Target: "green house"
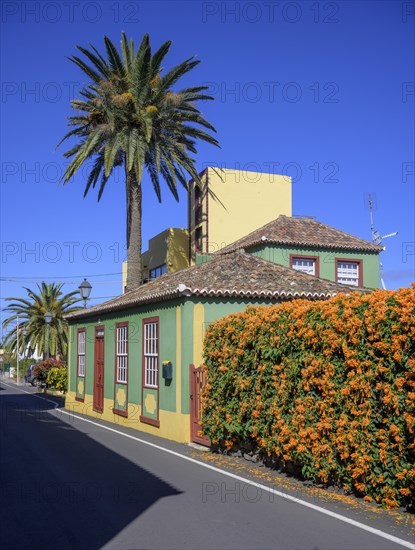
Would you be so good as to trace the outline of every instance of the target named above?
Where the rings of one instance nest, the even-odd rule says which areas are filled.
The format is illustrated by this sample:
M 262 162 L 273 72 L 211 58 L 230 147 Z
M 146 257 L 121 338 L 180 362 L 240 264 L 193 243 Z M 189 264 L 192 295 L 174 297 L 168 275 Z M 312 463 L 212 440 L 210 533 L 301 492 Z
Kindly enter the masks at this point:
M 239 249 L 243 249 L 254 255 L 275 263 L 326 279 L 337 282 L 359 287 L 379 288 L 379 254 L 384 247 L 372 243 L 324 224 L 312 218 L 298 218 L 281 215 L 276 219 L 236 241 L 222 248 L 219 254 L 226 254 Z
M 298 298 L 325 299 L 340 292 L 348 293 L 357 289 L 273 263 L 258 256 L 241 251 L 217 255 L 208 262 L 163 275 L 134 290 L 102 304 L 66 316 L 70 326 L 69 387 L 65 406 L 71 410 L 181 442 L 206 442 L 200 432 L 200 388 L 203 384 L 202 355 L 205 330 L 210 323 L 228 314 L 241 311 L 250 305 L 265 305 Z

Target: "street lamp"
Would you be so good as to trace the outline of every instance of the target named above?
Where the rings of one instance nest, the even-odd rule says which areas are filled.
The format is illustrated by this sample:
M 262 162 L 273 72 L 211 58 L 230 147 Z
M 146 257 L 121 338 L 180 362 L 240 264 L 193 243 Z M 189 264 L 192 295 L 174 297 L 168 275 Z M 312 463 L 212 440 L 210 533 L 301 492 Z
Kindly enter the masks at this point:
M 26 370 L 26 342 L 27 330 L 26 326 L 23 326 L 22 330 L 24 349 L 23 354 L 24 366 L 25 372 Z M 25 376 L 25 382 L 27 378 Z
M 84 281 L 80 284 L 79 289 L 81 297 L 84 301 L 84 306 L 86 309 L 87 301 L 89 298 L 92 289 L 92 285 L 88 282 L 86 278 L 84 278 Z
M 17 376 L 16 380 L 17 386 L 19 383 L 19 316 L 18 314 L 16 315 L 17 321 L 17 334 L 16 351 L 16 355 L 17 359 L 16 360 L 17 372 Z
M 52 315 L 50 312 L 46 312 L 44 315 L 44 319 L 46 324 L 46 359 L 49 359 L 49 340 L 50 324 L 52 320 Z

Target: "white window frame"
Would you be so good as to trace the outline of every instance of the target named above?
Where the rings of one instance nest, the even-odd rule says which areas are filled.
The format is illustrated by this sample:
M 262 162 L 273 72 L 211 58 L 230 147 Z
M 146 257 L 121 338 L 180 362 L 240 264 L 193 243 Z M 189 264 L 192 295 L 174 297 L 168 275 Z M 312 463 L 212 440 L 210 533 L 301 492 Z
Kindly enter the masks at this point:
M 158 389 L 159 385 L 159 321 L 151 321 L 143 323 L 143 343 L 144 347 L 143 351 L 144 359 L 144 386 L 148 388 Z
M 316 260 L 311 258 L 303 258 L 299 257 L 292 257 L 292 264 L 291 266 L 294 270 L 316 276 Z
M 86 329 L 80 329 L 77 334 L 77 357 L 78 361 L 77 362 L 78 370 L 77 374 L 81 377 L 85 377 L 86 363 Z
M 122 383 L 127 384 L 128 380 L 128 324 L 122 324 L 116 326 L 116 379 L 117 383 Z
M 349 286 L 354 286 L 358 287 L 359 285 L 361 264 L 359 262 L 351 260 L 337 260 L 337 282 L 341 284 L 345 284 Z

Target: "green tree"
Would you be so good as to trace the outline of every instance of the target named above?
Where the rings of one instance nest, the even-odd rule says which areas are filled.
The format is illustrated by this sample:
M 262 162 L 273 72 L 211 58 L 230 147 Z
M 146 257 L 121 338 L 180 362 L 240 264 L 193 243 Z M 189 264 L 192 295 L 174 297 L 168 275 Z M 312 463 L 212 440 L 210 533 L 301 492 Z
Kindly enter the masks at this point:
M 10 297 L 5 300 L 11 303 L 4 310 L 13 314 L 2 322 L 6 328 L 12 324 L 16 325 L 6 334 L 4 345 L 9 352 L 22 355 L 31 355 L 36 351 L 45 358 L 47 354 L 47 340 L 49 340 L 49 354 L 53 357 L 59 356 L 66 359 L 68 346 L 68 331 L 67 322 L 63 319 L 63 315 L 82 308 L 73 305 L 81 300 L 79 291 L 73 291 L 64 295 L 61 289 L 63 284 L 48 283 L 42 282 L 38 287 L 37 293 L 25 287 L 28 295 L 27 299 Z M 49 329 L 49 338 L 44 316 L 46 312 L 51 312 L 52 318 Z M 19 338 L 16 337 L 19 328 Z
M 218 142 L 207 130 L 216 131 L 212 125 L 204 119 L 194 103 L 199 100 L 209 100 L 214 99 L 205 93 L 207 86 L 188 87 L 174 92 L 171 88 L 200 62 L 191 57 L 163 74 L 162 63 L 172 43 L 168 40 L 152 55 L 149 34 L 144 36 L 140 45 L 136 51 L 133 40 L 128 41 L 122 32 L 121 53 L 105 35 L 106 59 L 92 46 L 88 49 L 77 46 L 89 63 L 74 55 L 69 59 L 84 71 L 90 82 L 79 92 L 83 98 L 74 100 L 71 105 L 79 113 L 68 118 L 71 129 L 58 144 L 71 137 L 78 138 L 77 144 L 63 155 L 71 160 L 62 180 L 66 184 L 86 161 L 93 161 L 84 192 L 84 196 L 99 182 L 98 201 L 114 168 L 121 165 L 125 169 L 127 265 L 127 290 L 131 290 L 142 284 L 141 237 L 142 209 L 142 183 L 144 170 L 148 173 L 159 202 L 161 202 L 160 176 L 174 196 L 178 201 L 178 183 L 188 190 L 187 180 L 189 176 L 197 183 L 201 183 L 191 154 L 197 153 L 196 139 L 218 146 Z

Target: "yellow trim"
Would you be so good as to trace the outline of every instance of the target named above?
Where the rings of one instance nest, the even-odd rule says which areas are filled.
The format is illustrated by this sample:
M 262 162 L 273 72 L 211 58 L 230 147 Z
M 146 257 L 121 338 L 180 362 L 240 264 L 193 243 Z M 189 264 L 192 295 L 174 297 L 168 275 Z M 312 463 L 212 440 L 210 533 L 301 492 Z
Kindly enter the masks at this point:
M 148 393 L 144 401 L 145 409 L 145 413 L 148 413 L 152 415 L 156 412 L 157 408 L 157 402 L 155 397 L 153 393 Z
M 124 406 L 126 402 L 126 392 L 124 388 L 118 388 L 116 395 L 117 401 L 117 405 L 121 406 L 119 407 L 124 407 Z
M 126 288 L 127 276 L 127 263 L 126 261 L 122 263 L 122 286 L 121 293 L 124 294 L 125 286 Z
M 193 327 L 193 359 L 195 367 L 199 367 L 203 362 L 203 353 L 204 311 L 204 305 L 200 303 L 194 304 Z
M 84 382 L 83 380 L 79 380 L 78 382 L 77 391 L 78 389 L 78 393 L 81 397 L 84 393 L 85 387 Z
M 181 307 L 177 305 L 176 310 L 176 363 L 175 367 L 176 383 L 176 412 L 181 414 L 181 406 L 182 390 L 181 386 L 182 380 L 182 371 L 181 340 Z
M 160 428 L 142 422 L 138 419 L 142 413 L 141 405 L 128 403 L 128 419 L 113 412 L 114 401 L 110 399 L 104 398 L 104 412 L 101 414 L 93 410 L 93 395 L 85 395 L 85 402 L 80 402 L 75 400 L 75 391 L 66 393 L 65 408 L 74 413 L 110 422 L 124 427 L 131 428 L 136 430 L 182 443 L 186 443 L 190 441 L 190 424 L 189 415 L 159 410 Z

